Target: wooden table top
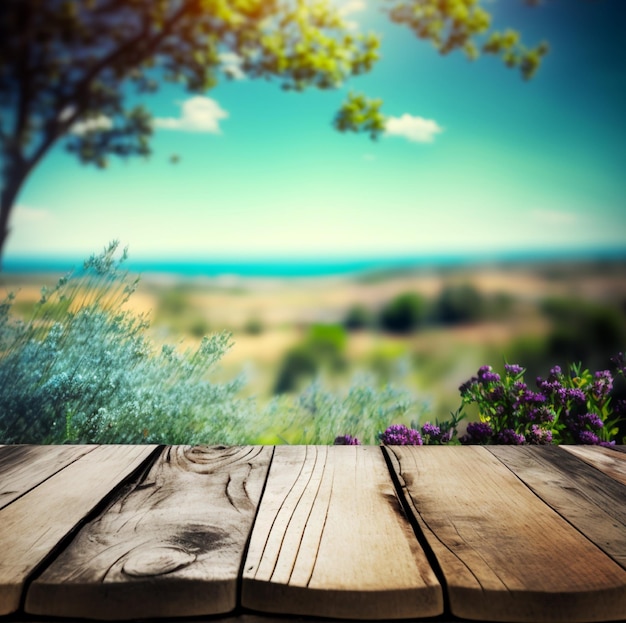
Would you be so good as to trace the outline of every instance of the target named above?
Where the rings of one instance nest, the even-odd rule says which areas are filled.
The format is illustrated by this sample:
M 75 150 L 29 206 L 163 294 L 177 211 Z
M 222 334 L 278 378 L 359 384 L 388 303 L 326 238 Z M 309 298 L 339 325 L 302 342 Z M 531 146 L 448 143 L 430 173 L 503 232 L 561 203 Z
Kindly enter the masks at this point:
M 0 621 L 121 620 L 215 621 L 237 623 L 285 621 L 418 619 L 422 621 L 581 622 L 626 620 L 626 447 L 540 446 L 249 446 L 243 447 L 121 446 L 0 446 Z

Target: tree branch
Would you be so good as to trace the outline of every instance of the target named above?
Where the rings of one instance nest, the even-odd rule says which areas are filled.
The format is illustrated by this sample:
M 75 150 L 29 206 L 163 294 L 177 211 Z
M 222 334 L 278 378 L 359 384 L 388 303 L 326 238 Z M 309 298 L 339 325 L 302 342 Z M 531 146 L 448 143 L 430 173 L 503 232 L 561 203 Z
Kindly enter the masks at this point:
M 142 32 L 114 50 L 104 58 L 93 66 L 73 91 L 71 95 L 62 97 L 58 100 L 52 115 L 47 122 L 41 143 L 26 162 L 30 172 L 58 139 L 66 133 L 85 111 L 89 102 L 89 89 L 98 75 L 136 47 L 146 38 L 145 30 L 142 28 Z M 141 51 L 137 58 L 136 65 L 145 60 L 156 50 L 158 46 L 171 32 L 174 26 L 184 17 L 196 0 L 189 0 L 166 22 L 161 30 Z M 61 122 L 59 118 L 61 113 L 72 106 L 72 113 Z

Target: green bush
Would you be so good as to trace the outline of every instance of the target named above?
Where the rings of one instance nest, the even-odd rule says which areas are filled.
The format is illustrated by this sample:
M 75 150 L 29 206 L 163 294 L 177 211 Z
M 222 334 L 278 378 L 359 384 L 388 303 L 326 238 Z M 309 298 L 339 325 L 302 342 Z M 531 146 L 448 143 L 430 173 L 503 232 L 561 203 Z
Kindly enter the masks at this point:
M 438 297 L 434 305 L 434 318 L 435 322 L 449 325 L 470 323 L 479 321 L 485 316 L 486 308 L 485 300 L 477 288 L 470 284 L 462 285 L 448 285 L 443 288 Z
M 303 380 L 307 378 L 312 377 L 317 373 L 320 363 L 313 352 L 305 345 L 299 345 L 289 350 L 285 355 L 281 363 L 274 389 L 274 394 L 281 394 L 294 391 Z
M 315 325 L 310 328 L 307 336 L 302 343 L 295 346 L 287 352 L 280 366 L 273 393 L 278 394 L 295 391 L 303 381 L 314 376 L 323 368 L 340 371 L 346 367 L 345 351 L 347 340 L 346 331 L 340 325 Z
M 245 425 L 251 411 L 250 404 L 236 397 L 241 379 L 220 385 L 210 381 L 210 374 L 231 344 L 229 335 L 224 333 L 206 337 L 195 351 L 179 352 L 167 345 L 158 351 L 147 335 L 148 324 L 145 317 L 133 315 L 122 308 L 137 286 L 120 267 L 127 253 L 116 259 L 117 242 L 113 242 L 99 255 L 88 259 L 81 270 L 64 277 L 50 293 L 44 291 L 31 319 L 23 324 L 11 315 L 12 296 L 0 306 L 0 443 L 243 443 L 250 435 Z
M 377 378 L 369 376 L 361 376 L 354 378 L 348 390 L 343 392 L 327 391 L 319 379 L 314 381 L 295 397 L 280 396 L 274 399 L 262 416 L 262 420 L 283 427 L 277 438 L 296 444 L 332 444 L 337 436 L 348 431 L 364 444 L 377 444 L 379 436 L 392 422 L 409 422 L 420 419 L 426 411 L 426 405 L 418 400 L 409 391 L 387 384 L 380 387 Z
M 263 333 L 264 329 L 263 323 L 260 318 L 256 317 L 251 317 L 245 324 L 243 328 L 244 332 L 250 335 L 259 335 Z
M 414 331 L 423 325 L 427 316 L 427 303 L 423 297 L 413 292 L 408 292 L 397 296 L 384 306 L 380 313 L 380 325 L 383 329 L 393 333 L 408 333 Z
M 596 368 L 608 368 L 611 356 L 618 350 L 626 347 L 626 319 L 619 306 L 606 303 L 595 303 L 573 299 L 550 299 L 542 302 L 542 311 L 551 322 L 552 327 L 547 337 L 545 356 L 547 360 L 560 362 L 571 361 L 582 361 L 586 366 Z
M 358 330 L 370 327 L 373 323 L 373 314 L 368 308 L 360 304 L 356 304 L 351 307 L 346 314 L 343 323 L 344 327 L 348 330 Z

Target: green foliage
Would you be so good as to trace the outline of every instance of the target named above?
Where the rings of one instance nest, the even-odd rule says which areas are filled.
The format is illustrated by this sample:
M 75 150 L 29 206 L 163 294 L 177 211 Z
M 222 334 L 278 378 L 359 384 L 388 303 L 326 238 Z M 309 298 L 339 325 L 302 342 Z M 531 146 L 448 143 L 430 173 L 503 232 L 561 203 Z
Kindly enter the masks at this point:
M 187 289 L 184 287 L 179 286 L 177 287 L 168 288 L 160 297 L 156 313 L 158 317 L 179 316 L 187 312 L 190 305 Z
M 346 393 L 341 393 L 330 391 L 324 388 L 320 380 L 315 381 L 294 398 L 282 396 L 275 399 L 269 406 L 261 420 L 284 424 L 284 429 L 280 434 L 281 438 L 295 444 L 332 444 L 340 431 L 348 431 L 364 443 L 373 444 L 378 443 L 378 435 L 392 422 L 404 421 L 408 423 L 413 419 L 419 419 L 425 411 L 426 405 L 420 402 L 407 391 L 390 385 L 379 387 L 375 378 L 367 376 L 355 378 Z
M 276 80 L 284 89 L 301 91 L 309 87 L 332 89 L 341 87 L 349 78 L 370 71 L 379 57 L 379 39 L 375 34 L 354 32 L 330 0 L 282 2 L 275 0 L 182 0 L 178 2 L 89 0 L 3 0 L 0 4 L 0 146 L 3 159 L 3 191 L 0 198 L 0 253 L 8 233 L 9 215 L 26 177 L 60 138 L 67 137 L 66 148 L 84 163 L 106 168 L 109 157 L 149 156 L 153 128 L 150 112 L 143 106 L 130 106 L 128 95 L 144 96 L 157 90 L 162 82 L 177 83 L 191 93 L 203 93 L 233 75 L 223 62 L 224 54 L 235 55 L 245 76 Z M 482 43 L 482 51 L 500 56 L 507 66 L 519 67 L 526 78 L 533 75 L 548 47 L 543 43 L 531 50 L 522 45 L 516 31 L 490 32 L 490 14 L 478 0 L 392 0 L 387 6 L 391 21 L 408 26 L 419 38 L 431 41 L 443 55 L 460 48 L 470 58 L 477 58 Z M 382 101 L 351 93 L 335 117 L 335 127 L 341 131 L 365 131 L 374 139 L 385 131 L 385 118 L 381 112 Z
M 434 304 L 434 320 L 439 323 L 446 324 L 462 324 L 476 322 L 484 318 L 486 310 L 486 304 L 482 295 L 476 287 L 470 284 L 464 284 L 462 285 L 448 285 L 443 288 Z
M 350 93 L 347 100 L 342 105 L 335 118 L 334 123 L 335 128 L 342 132 L 350 131 L 353 132 L 367 132 L 373 140 L 377 138 L 385 131 L 385 118 L 380 111 L 383 103 L 381 99 L 370 99 L 361 94 Z
M 250 419 L 250 404 L 236 398 L 242 380 L 217 385 L 210 381 L 210 373 L 231 344 L 228 333 L 206 337 L 195 351 L 178 352 L 171 346 L 157 350 L 147 335 L 148 324 L 144 317 L 138 317 L 122 309 L 137 285 L 120 267 L 126 256 L 116 259 L 117 243 L 112 243 L 103 253 L 88 260 L 82 270 L 63 278 L 51 292 L 44 292 L 29 322 L 17 322 L 11 315 L 12 297 L 0 306 L 0 443 L 239 443 L 247 440 L 246 417 Z M 62 301 L 64 314 L 58 314 Z
M 590 367 L 607 367 L 611 356 L 626 344 L 626 319 L 623 313 L 617 306 L 570 299 L 550 299 L 543 302 L 542 310 L 551 322 L 552 328 L 546 341 L 546 356 L 557 361 L 583 361 Z
M 524 78 L 529 79 L 534 75 L 543 57 L 548 51 L 548 46 L 544 41 L 531 50 L 521 43 L 519 33 L 510 29 L 488 33 L 491 26 L 491 14 L 476 0 L 427 0 L 412 1 L 395 0 L 388 11 L 393 22 L 407 25 L 418 38 L 428 40 L 444 55 L 458 49 L 463 51 L 469 59 L 475 60 L 482 52 L 499 56 L 507 66 L 519 68 Z
M 188 327 L 188 330 L 191 336 L 198 338 L 202 338 L 209 333 L 209 325 L 205 318 L 197 317 L 192 320 Z
M 327 362 L 334 367 L 340 368 L 344 365 L 343 356 L 347 343 L 347 336 L 343 327 L 339 325 L 318 324 L 310 327 L 306 343 L 312 352 L 314 352 L 317 358 Z
M 367 328 L 373 325 L 374 320 L 372 312 L 366 307 L 360 304 L 352 305 L 346 314 L 343 323 L 344 327 L 348 330 L 358 330 Z
M 345 367 L 345 352 L 347 337 L 344 328 L 338 325 L 315 325 L 310 328 L 307 336 L 302 343 L 295 346 L 287 352 L 280 366 L 274 390 L 277 394 L 294 391 L 306 379 L 314 376 L 324 367 L 338 372 Z
M 600 370 L 593 373 L 579 365 L 571 365 L 565 374 L 559 366 L 554 366 L 546 378 L 537 378 L 538 391 L 531 390 L 523 379 L 526 371 L 522 366 L 506 364 L 503 376 L 494 372 L 490 366 L 482 366 L 476 375 L 460 386 L 462 406 L 474 404 L 478 407 L 480 422 L 473 422 L 468 425 L 466 437 L 461 439 L 462 443 L 538 444 L 555 443 L 578 444 L 612 444 L 619 431 L 619 424 L 623 417 L 611 405 L 614 380 L 610 370 Z M 622 353 L 612 359 L 618 362 L 618 373 L 624 374 Z
M 417 293 L 407 292 L 397 296 L 384 306 L 380 313 L 379 323 L 382 328 L 393 333 L 409 333 L 419 328 L 425 321 L 428 313 L 427 304 L 424 298 Z
M 250 335 L 259 335 L 263 333 L 264 329 L 264 325 L 261 319 L 257 317 L 251 317 L 245 324 L 243 328 L 244 332 Z
M 289 350 L 286 354 L 280 366 L 273 393 L 280 394 L 294 391 L 304 379 L 314 376 L 317 372 L 320 364 L 311 350 L 306 345 L 302 344 Z

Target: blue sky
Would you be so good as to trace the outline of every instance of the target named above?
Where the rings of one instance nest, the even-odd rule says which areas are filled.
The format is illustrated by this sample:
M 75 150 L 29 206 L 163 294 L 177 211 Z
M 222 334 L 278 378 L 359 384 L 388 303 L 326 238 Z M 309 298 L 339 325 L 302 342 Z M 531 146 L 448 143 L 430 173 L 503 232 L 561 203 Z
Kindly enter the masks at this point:
M 389 23 L 372 0 L 335 0 L 348 8 L 348 19 L 383 35 L 382 56 L 374 71 L 333 92 L 284 93 L 276 84 L 246 80 L 227 81 L 198 99 L 169 85 L 144 100 L 157 119 L 150 160 L 113 161 L 106 172 L 82 166 L 58 144 L 28 180 L 14 213 L 6 258 L 33 255 L 83 257 L 118 238 L 136 259 L 391 257 L 474 252 L 545 251 L 626 247 L 626 52 L 621 41 L 626 8 L 624 0 L 545 0 L 541 7 L 529 8 L 520 0 L 488 1 L 497 25 L 516 27 L 531 46 L 546 38 L 552 49 L 534 80 L 527 82 L 496 59 L 484 57 L 473 63 L 460 54 L 443 57 L 403 28 Z M 349 89 L 384 99 L 389 133 L 375 143 L 364 135 L 342 135 L 332 129 L 332 119 Z M 169 163 L 172 153 L 181 156 L 178 165 Z

